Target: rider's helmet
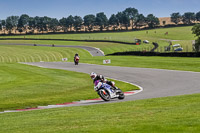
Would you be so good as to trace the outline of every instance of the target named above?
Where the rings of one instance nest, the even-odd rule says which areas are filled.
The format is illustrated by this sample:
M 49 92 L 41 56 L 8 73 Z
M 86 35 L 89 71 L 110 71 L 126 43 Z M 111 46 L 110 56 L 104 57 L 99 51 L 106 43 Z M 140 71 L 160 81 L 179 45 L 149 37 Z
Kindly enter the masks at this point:
M 93 72 L 90 74 L 91 79 L 95 80 L 94 79 L 96 78 L 97 74 Z
M 76 53 L 75 56 L 78 56 L 78 53 Z

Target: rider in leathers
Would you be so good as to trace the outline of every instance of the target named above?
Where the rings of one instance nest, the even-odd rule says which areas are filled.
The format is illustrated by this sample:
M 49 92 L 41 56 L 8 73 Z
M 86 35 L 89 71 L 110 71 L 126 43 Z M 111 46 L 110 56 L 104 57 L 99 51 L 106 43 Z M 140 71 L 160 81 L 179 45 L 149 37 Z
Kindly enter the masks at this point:
M 74 57 L 74 64 L 77 56 L 80 58 L 77 52 Z
M 100 80 L 100 81 L 105 83 L 111 86 L 115 89 L 117 88 L 114 86 L 114 82 L 110 81 L 109 81 L 106 79 L 105 79 L 103 75 L 97 75 L 96 73 L 92 72 L 90 75 L 90 76 L 93 80 L 93 83 L 95 83 L 95 81 Z

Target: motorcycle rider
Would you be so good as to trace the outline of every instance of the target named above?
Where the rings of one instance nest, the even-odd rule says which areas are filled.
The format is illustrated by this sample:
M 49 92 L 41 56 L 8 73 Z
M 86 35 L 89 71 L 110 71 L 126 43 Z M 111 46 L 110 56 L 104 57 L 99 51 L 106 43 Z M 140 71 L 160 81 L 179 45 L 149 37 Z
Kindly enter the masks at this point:
M 78 57 L 80 58 L 77 52 L 74 57 L 74 64 L 77 56 Z
M 93 83 L 95 83 L 95 81 L 100 80 L 102 82 L 107 84 L 111 86 L 115 89 L 116 89 L 115 84 L 113 81 L 109 81 L 106 79 L 105 79 L 103 75 L 98 75 L 94 72 L 93 71 L 90 75 L 91 79 L 93 79 Z

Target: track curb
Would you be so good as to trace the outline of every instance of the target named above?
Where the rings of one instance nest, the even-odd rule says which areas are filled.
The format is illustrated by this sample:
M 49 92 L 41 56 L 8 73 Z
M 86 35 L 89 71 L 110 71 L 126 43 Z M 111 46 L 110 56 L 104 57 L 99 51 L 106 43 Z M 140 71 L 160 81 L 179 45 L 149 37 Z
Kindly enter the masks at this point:
M 90 103 L 94 102 L 103 101 L 101 98 L 96 98 L 94 99 L 82 100 L 78 101 L 63 103 L 59 103 L 54 105 L 40 106 L 39 106 L 35 108 L 30 108 L 20 109 L 10 110 L 6 110 L 2 112 L 0 112 L 0 114 L 4 113 L 17 112 L 30 111 L 37 110 L 48 109 L 55 108 L 68 107 L 72 107 L 68 105 L 75 105 L 79 104 Z M 143 89 L 139 90 L 137 90 L 124 92 L 125 96 L 128 96 L 136 94 L 142 91 Z M 131 82 L 130 84 L 132 84 Z M 106 103 L 108 103 L 107 101 Z

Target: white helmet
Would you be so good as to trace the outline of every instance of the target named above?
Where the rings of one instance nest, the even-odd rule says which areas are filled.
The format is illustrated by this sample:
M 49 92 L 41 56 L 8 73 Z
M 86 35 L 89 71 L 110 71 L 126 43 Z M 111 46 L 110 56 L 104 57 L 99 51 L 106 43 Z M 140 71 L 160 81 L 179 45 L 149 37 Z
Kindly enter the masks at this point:
M 97 74 L 93 72 L 90 74 L 91 79 L 95 80 L 94 79 L 96 78 Z

